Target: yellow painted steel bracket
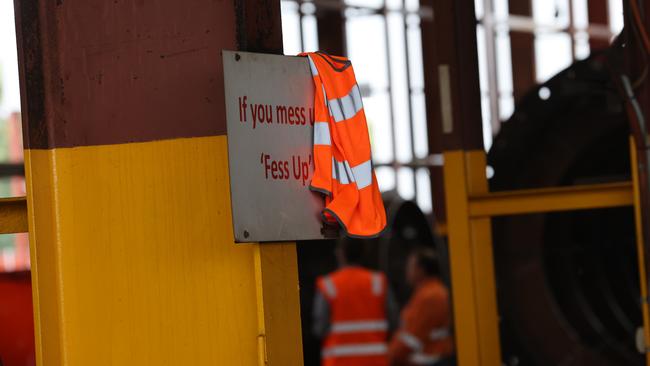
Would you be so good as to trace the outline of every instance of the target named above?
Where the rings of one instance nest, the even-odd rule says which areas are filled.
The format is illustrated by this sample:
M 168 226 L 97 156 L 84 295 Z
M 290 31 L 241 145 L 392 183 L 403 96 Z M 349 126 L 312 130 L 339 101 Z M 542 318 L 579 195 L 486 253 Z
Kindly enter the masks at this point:
M 26 197 L 11 197 L 9 198 L 4 198 L 0 199 L 0 234 L 6 234 L 28 232 L 27 206 Z
M 445 151 L 444 179 L 448 221 L 447 226 L 449 241 L 454 318 L 458 362 L 460 366 L 501 366 L 501 360 L 495 280 L 491 236 L 491 229 L 489 217 L 470 217 L 470 196 L 487 196 L 488 188 L 485 172 L 485 152 L 478 151 Z
M 512 215 L 629 206 L 634 206 L 636 214 L 637 238 L 641 238 L 642 228 L 640 215 L 638 177 L 635 160 L 635 150 L 632 146 L 633 166 L 633 181 L 612 183 L 509 191 L 490 193 L 485 175 L 486 159 L 484 150 L 463 151 L 462 150 L 444 152 L 444 175 L 448 222 L 444 225 L 449 239 L 455 330 L 459 366 L 497 366 L 501 364 L 500 346 L 490 219 L 494 216 Z M 643 243 L 639 242 L 639 263 L 642 286 L 642 298 L 648 299 L 645 282 L 645 265 L 642 253 Z M 650 334 L 648 302 L 644 301 L 643 312 L 646 340 L 650 340 Z
M 487 217 L 573 210 L 629 206 L 634 204 L 632 183 L 628 181 L 619 183 L 597 184 L 511 191 L 469 196 L 469 213 L 471 217 Z

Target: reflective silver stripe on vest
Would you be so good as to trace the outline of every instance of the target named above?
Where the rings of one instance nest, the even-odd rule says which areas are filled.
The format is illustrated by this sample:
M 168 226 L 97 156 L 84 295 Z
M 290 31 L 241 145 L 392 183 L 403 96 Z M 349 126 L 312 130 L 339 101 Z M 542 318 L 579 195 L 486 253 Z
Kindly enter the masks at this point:
M 448 328 L 439 328 L 432 330 L 429 335 L 429 338 L 434 341 L 441 340 L 445 339 L 451 336 L 451 334 Z
M 329 126 L 328 122 L 316 122 L 314 125 L 314 145 L 331 145 L 331 140 Z
M 334 346 L 326 348 L 322 351 L 322 357 L 341 357 L 364 356 L 385 355 L 387 352 L 387 346 L 383 343 L 367 343 L 363 344 L 353 344 Z
M 340 122 L 352 118 L 363 108 L 361 94 L 358 86 L 356 83 L 347 95 L 340 98 L 330 99 L 329 98 L 328 103 L 332 117 L 336 122 Z
M 311 56 L 306 57 L 308 58 L 312 75 L 313 76 L 317 76 L 318 74 L 318 70 L 315 65 L 311 57 Z
M 441 360 L 441 357 L 436 355 L 429 355 L 421 353 L 416 353 L 412 355 L 411 355 L 409 359 L 410 363 L 416 365 L 432 365 Z
M 348 184 L 354 182 L 355 180 L 352 170 L 349 165 L 347 161 L 340 162 L 332 158 L 332 176 L 336 179 L 342 184 Z
M 361 189 L 371 185 L 372 183 L 372 164 L 371 160 L 369 160 L 356 166 L 352 168 L 352 170 L 358 189 Z
M 336 288 L 332 280 L 329 276 L 326 276 L 323 280 L 323 282 L 325 289 L 327 295 L 332 298 L 335 298 L 337 293 Z
M 331 334 L 353 333 L 358 332 L 388 331 L 388 322 L 385 320 L 364 320 L 362 321 L 346 321 L 336 322 L 332 323 L 330 333 Z
M 370 159 L 354 167 L 350 167 L 349 163 L 346 161 L 339 162 L 332 158 L 332 177 L 338 180 L 342 184 L 356 183 L 358 189 L 362 189 L 372 184 L 372 163 Z
M 372 291 L 373 295 L 378 296 L 382 295 L 382 279 L 380 274 L 378 273 L 374 273 L 373 272 L 371 282 L 372 280 Z
M 411 334 L 403 331 L 399 333 L 399 339 L 406 345 L 410 348 L 415 351 L 419 351 L 422 350 L 423 346 L 421 342 L 418 338 Z

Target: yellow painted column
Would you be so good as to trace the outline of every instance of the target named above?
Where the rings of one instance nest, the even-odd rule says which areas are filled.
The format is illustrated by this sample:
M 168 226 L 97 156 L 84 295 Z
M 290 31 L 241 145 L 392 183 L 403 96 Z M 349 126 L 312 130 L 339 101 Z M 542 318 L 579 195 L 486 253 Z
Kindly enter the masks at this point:
M 298 269 L 295 243 L 269 243 L 255 245 L 255 270 L 258 299 L 257 303 L 259 335 L 258 343 L 261 348 L 258 354 L 260 365 L 302 365 L 303 357 L 301 341 L 299 289 L 298 284 Z
M 235 244 L 232 234 L 227 159 L 226 136 L 214 136 L 125 144 L 47 149 L 28 149 L 25 154 L 28 190 L 28 206 L 33 272 L 38 364 L 47 366 L 128 365 L 260 365 L 260 358 L 278 366 L 302 364 L 296 254 L 294 244 Z
M 485 153 L 481 151 L 456 151 L 444 152 L 444 171 L 447 213 L 447 225 L 449 245 L 454 314 L 458 362 L 460 366 L 498 366 L 501 362 L 498 322 L 498 315 L 492 246 L 490 218 L 470 219 L 468 205 L 469 197 L 474 194 L 486 193 L 488 189 L 485 173 Z
M 447 212 L 447 227 L 449 243 L 449 249 L 455 332 L 455 338 L 457 350 L 457 357 L 459 366 L 480 366 L 480 349 L 478 323 L 476 309 L 476 294 L 474 290 L 473 258 L 469 220 L 467 176 L 465 164 L 465 155 L 462 150 L 448 151 L 444 153 L 444 176 Z
M 493 255 L 492 227 L 490 218 L 475 218 L 470 220 L 471 243 L 474 260 L 474 279 L 476 295 L 476 309 L 477 315 L 480 359 L 483 366 L 501 366 L 501 353 L 495 273 Z M 486 156 L 483 150 L 466 151 L 466 159 L 468 192 L 469 196 L 488 193 L 489 189 L 486 174 Z
M 221 51 L 238 50 L 282 53 L 280 0 L 111 1 L 107 2 L 22 0 L 15 2 L 28 199 L 28 220 L 32 260 L 37 362 L 39 366 L 281 365 L 302 365 L 296 250 L 294 244 L 234 244 L 228 167 L 224 79 Z M 20 220 L 11 224 L 20 229 Z

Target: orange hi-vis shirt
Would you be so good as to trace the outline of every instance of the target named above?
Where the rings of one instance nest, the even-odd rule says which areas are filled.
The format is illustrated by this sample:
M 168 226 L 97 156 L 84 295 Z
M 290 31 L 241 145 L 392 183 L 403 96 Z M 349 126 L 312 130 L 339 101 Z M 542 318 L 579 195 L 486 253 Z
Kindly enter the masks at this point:
M 317 288 L 323 294 L 329 305 L 330 313 L 330 329 L 322 344 L 322 366 L 388 366 L 387 350 L 388 351 L 387 341 L 389 324 L 386 306 L 386 298 L 388 289 L 386 277 L 381 273 L 368 270 L 361 267 L 346 267 L 329 275 L 321 277 L 317 280 Z
M 402 312 L 401 319 L 401 327 L 392 338 L 389 350 L 389 354 L 394 363 L 401 365 L 433 365 L 451 355 L 454 349 L 452 337 L 450 333 L 451 317 L 448 291 L 444 284 L 437 278 L 427 280 L 416 289 L 411 299 Z
M 371 150 L 367 124 L 360 92 L 351 63 L 347 58 L 331 56 L 320 52 L 300 54 L 308 57 L 315 87 L 314 108 L 315 119 L 313 143 L 315 170 L 309 189 L 325 194 L 324 219 L 328 222 L 338 222 L 349 237 L 375 237 L 383 231 L 386 225 L 386 214 L 371 160 Z

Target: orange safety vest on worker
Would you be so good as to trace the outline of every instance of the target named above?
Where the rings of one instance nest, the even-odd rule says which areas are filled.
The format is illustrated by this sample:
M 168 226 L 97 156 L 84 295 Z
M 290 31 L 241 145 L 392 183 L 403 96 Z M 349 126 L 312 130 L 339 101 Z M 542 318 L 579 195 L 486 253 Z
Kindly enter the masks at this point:
M 386 226 L 386 214 L 371 160 L 371 148 L 367 125 L 360 92 L 351 63 L 347 58 L 331 56 L 320 52 L 300 54 L 308 57 L 315 85 L 314 110 L 314 155 L 315 171 L 309 188 L 327 195 L 323 214 L 326 221 L 340 224 L 349 237 L 374 237 L 380 234 Z
M 436 365 L 453 354 L 454 348 L 453 341 L 450 331 L 451 320 L 448 290 L 438 278 L 432 278 L 419 285 L 411 299 L 402 312 L 401 319 L 401 327 L 391 341 L 389 353 L 392 361 L 400 365 Z
M 386 278 L 383 274 L 365 269 L 357 266 L 343 268 L 331 274 L 321 277 L 317 281 L 317 288 L 325 297 L 329 305 L 330 313 L 330 329 L 323 342 L 321 355 L 322 361 L 322 366 L 388 366 L 387 351 L 388 322 L 386 308 L 386 298 L 388 289 Z

